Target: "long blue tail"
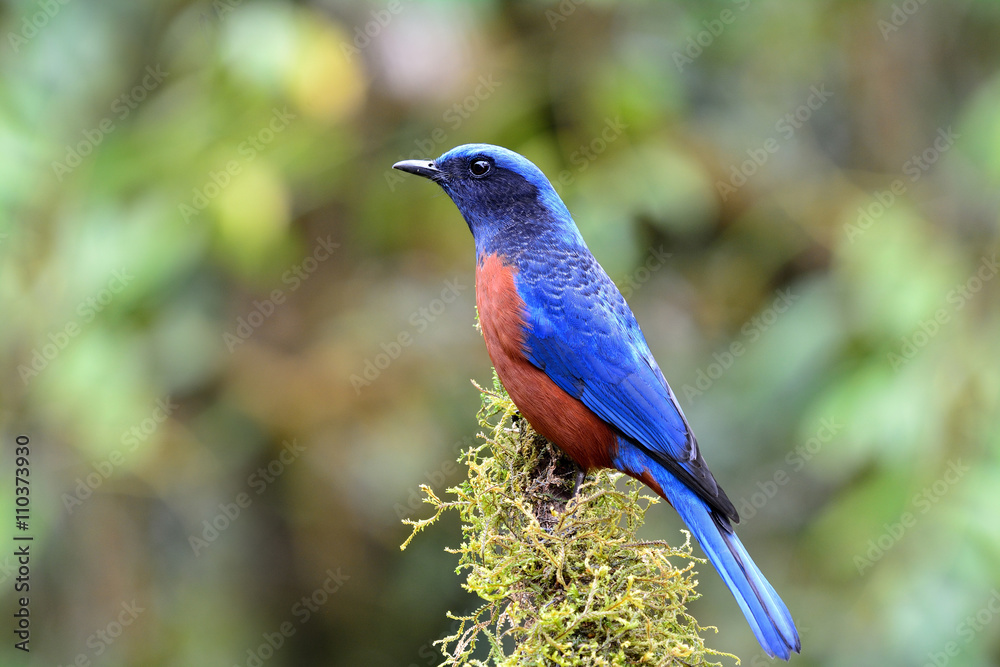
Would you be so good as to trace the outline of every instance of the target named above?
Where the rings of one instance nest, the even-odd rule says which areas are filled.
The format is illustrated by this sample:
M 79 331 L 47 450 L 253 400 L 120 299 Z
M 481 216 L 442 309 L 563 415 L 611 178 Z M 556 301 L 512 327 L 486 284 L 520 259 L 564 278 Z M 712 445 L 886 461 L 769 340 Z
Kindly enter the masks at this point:
M 792 651 L 799 652 L 801 647 L 799 636 L 786 606 L 755 564 L 733 530 L 728 519 L 711 510 L 698 495 L 640 449 L 620 438 L 618 456 L 615 463 L 618 468 L 643 478 L 650 474 L 661 488 L 662 493 L 679 514 L 733 594 L 761 646 L 768 655 L 788 660 Z
M 667 498 L 682 518 L 735 597 L 758 641 L 768 655 L 788 660 L 792 651 L 799 652 L 801 647 L 799 636 L 787 607 L 753 561 L 726 518 L 712 511 L 694 492 L 668 472 L 656 465 L 652 471 Z

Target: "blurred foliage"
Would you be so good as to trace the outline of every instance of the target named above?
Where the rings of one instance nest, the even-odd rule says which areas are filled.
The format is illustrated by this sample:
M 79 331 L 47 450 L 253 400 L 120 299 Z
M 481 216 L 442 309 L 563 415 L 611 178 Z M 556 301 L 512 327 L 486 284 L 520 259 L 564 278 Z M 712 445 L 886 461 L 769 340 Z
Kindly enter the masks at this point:
M 417 517 L 419 482 L 439 491 L 459 481 L 455 457 L 475 428 L 476 395 L 467 378 L 488 379 L 490 363 L 473 325 L 473 250 L 468 233 L 453 205 L 427 182 L 396 180 L 389 166 L 400 158 L 434 156 L 461 142 L 488 141 L 522 152 L 549 174 L 602 264 L 622 286 L 717 478 L 742 510 L 741 539 L 791 609 L 803 636 L 802 664 L 1000 664 L 1000 619 L 991 605 L 1000 586 L 1000 376 L 1000 281 L 996 281 L 1000 174 L 1000 4 L 987 0 L 954 3 L 740 0 L 729 2 L 377 2 L 254 0 L 8 0 L 0 13 L 0 310 L 0 430 L 3 479 L 13 479 L 13 439 L 22 432 L 32 439 L 32 664 L 169 665 L 432 665 L 439 658 L 427 639 L 454 634 L 443 613 L 475 610 L 477 602 L 455 587 L 448 553 L 459 526 L 447 520 L 400 555 L 401 519 Z M 739 655 L 763 656 L 719 578 L 704 576 L 691 615 L 721 630 L 712 645 Z M 644 538 L 675 540 L 680 522 L 666 506 L 647 517 Z M 4 609 L 15 611 L 13 555 L 0 557 Z M 109 643 L 100 638 L 132 603 L 143 610 Z M 0 664 L 25 664 L 9 642 L 0 646 Z M 2 492 L 0 516 L 13 516 L 13 491 Z
M 447 615 L 460 623 L 455 633 L 438 641 L 447 666 L 577 666 L 650 664 L 663 665 L 710 665 L 698 624 L 686 611 L 688 601 L 696 598 L 690 533 L 681 547 L 671 548 L 667 543 L 638 541 L 635 534 L 657 497 L 641 493 L 642 484 L 629 479 L 623 492 L 614 487 L 625 475 L 605 470 L 575 488 L 577 467 L 572 460 L 538 434 L 522 419 L 494 373 L 493 389 L 479 388 L 482 398 L 478 424 L 487 432 L 482 442 L 464 451 L 460 460 L 469 468 L 468 479 L 446 491 L 456 499 L 443 502 L 428 484 L 420 486 L 435 514 L 427 518 L 403 520 L 414 529 L 403 550 L 421 530 L 437 522 L 445 511 L 458 511 L 462 522 L 462 545 L 446 551 L 460 555 L 457 572 L 468 571 L 463 587 L 486 602 L 466 616 Z M 488 661 L 474 657 L 483 643 L 488 644 Z M 670 558 L 690 561 L 680 568 Z

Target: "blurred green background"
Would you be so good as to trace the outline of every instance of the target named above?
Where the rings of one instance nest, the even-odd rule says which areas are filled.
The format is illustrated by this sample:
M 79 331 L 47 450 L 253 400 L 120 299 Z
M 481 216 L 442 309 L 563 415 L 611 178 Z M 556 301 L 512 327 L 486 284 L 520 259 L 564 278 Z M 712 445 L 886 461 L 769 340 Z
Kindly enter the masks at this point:
M 3 3 L 0 66 L 0 435 L 3 439 L 0 566 L 4 664 L 429 666 L 438 662 L 430 643 L 450 630 L 444 611 L 470 608 L 445 547 L 459 539 L 456 523 L 441 524 L 400 554 L 421 482 L 439 491 L 461 480 L 457 452 L 476 432 L 477 395 L 469 380 L 490 381 L 490 363 L 474 323 L 473 247 L 466 225 L 433 184 L 390 171 L 396 159 L 435 156 L 466 141 L 498 143 L 527 155 L 552 178 L 598 258 L 626 294 L 719 479 L 744 516 L 740 536 L 793 612 L 803 637 L 802 665 L 1000 665 L 1000 280 L 996 280 L 1000 170 L 1000 4 L 993 2 L 560 2 L 36 1 Z M 31 438 L 31 654 L 14 650 L 14 443 L 20 433 Z M 706 642 L 758 666 L 766 661 L 716 572 L 704 564 L 695 617 L 719 628 Z M 681 541 L 679 519 L 663 504 L 646 527 L 648 537 Z

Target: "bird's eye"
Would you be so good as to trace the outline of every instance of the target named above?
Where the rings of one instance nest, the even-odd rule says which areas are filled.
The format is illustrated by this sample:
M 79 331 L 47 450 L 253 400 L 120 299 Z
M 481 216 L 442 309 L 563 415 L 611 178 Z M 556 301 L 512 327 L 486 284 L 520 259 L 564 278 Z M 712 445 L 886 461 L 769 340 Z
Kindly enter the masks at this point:
M 489 160 L 483 158 L 479 158 L 472 161 L 469 168 L 473 176 L 480 177 L 484 176 L 490 172 L 492 166 Z

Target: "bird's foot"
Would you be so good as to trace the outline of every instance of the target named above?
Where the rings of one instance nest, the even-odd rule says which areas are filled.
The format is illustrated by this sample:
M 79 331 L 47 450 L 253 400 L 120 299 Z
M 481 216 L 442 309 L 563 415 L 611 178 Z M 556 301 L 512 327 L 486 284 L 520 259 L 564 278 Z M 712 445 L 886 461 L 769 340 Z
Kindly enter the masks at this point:
M 582 468 L 578 468 L 575 474 L 574 482 L 574 486 L 571 495 L 570 499 L 575 499 L 586 477 L 586 473 Z

